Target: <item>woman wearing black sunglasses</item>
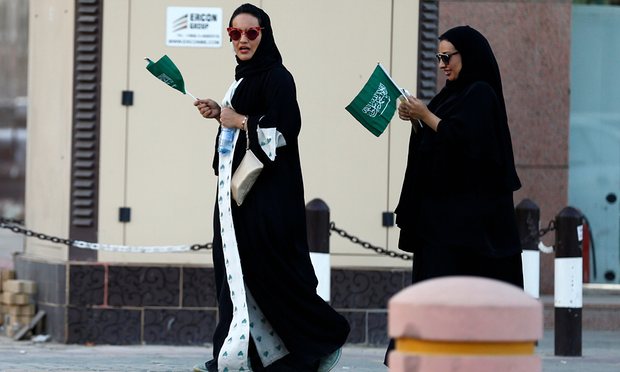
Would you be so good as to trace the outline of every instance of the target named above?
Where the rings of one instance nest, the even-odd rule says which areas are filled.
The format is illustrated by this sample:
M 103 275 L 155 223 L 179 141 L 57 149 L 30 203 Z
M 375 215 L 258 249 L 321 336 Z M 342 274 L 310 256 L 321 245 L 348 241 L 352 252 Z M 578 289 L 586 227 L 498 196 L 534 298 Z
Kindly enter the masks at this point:
M 298 146 L 301 119 L 293 77 L 283 65 L 281 56 L 275 43 L 269 16 L 262 10 L 250 4 L 244 4 L 234 11 L 227 29 L 236 57 L 235 79 L 221 106 L 212 99 L 197 100 L 195 104 L 204 118 L 216 118 L 222 127 L 235 129 L 236 144 L 231 152 L 215 153 L 213 166 L 218 179 L 218 193 L 214 218 L 213 256 L 218 302 L 218 321 L 213 338 L 213 360 L 194 367 L 194 371 L 252 370 L 257 371 L 329 371 L 336 363 L 349 332 L 348 322 L 316 293 L 318 283 L 310 259 L 307 242 L 303 185 Z M 249 141 L 249 148 L 265 166 L 240 206 L 231 200 L 230 179 L 246 153 L 246 134 Z
M 399 248 L 413 253 L 413 283 L 436 277 L 455 275 L 481 276 L 496 279 L 523 287 L 521 250 L 514 213 L 513 192 L 521 186 L 515 167 L 499 68 L 489 43 L 482 34 L 468 26 L 459 26 L 449 30 L 439 37 L 438 62 L 447 79 L 445 87 L 426 105 L 416 97 L 409 97 L 399 105 L 398 112 L 401 119 L 415 123 L 411 134 L 406 172 L 398 206 L 395 210 L 397 224 L 400 228 Z M 424 124 L 420 128 L 417 120 Z

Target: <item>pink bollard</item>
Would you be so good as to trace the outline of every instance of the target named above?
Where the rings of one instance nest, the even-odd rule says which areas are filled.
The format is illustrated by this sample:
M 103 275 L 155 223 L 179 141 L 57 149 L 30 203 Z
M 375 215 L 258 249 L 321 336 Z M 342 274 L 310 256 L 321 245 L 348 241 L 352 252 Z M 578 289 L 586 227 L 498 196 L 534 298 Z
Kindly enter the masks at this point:
M 535 353 L 535 344 L 543 335 L 543 309 L 542 304 L 519 288 L 500 281 L 477 277 L 454 276 L 427 280 L 404 289 L 391 298 L 388 305 L 388 334 L 396 341 L 395 349 L 389 354 L 389 370 L 393 372 L 495 372 L 500 371 L 523 372 L 541 372 L 541 360 Z

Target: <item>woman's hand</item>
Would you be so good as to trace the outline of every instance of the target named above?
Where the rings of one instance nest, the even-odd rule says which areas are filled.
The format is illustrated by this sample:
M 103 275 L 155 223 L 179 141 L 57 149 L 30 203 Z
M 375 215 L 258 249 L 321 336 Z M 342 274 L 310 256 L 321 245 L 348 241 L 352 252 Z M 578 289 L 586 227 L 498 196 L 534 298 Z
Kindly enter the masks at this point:
M 247 118 L 243 115 L 239 114 L 230 108 L 225 107 L 221 109 L 220 120 L 222 126 L 229 128 L 243 129 L 244 124 L 244 120 Z
M 411 119 L 410 115 L 409 114 L 409 110 L 407 106 L 407 102 L 406 98 L 402 98 L 398 101 L 400 101 L 400 103 L 398 107 L 398 113 L 399 117 L 401 120 L 410 121 Z
M 399 116 L 401 115 L 401 111 L 403 111 L 403 116 L 406 116 L 409 120 L 414 119 L 418 119 L 423 120 L 430 112 L 425 104 L 420 100 L 412 96 L 407 96 L 406 100 L 402 100 L 399 109 Z
M 213 118 L 219 121 L 222 110 L 218 103 L 211 99 L 199 99 L 194 102 L 194 104 L 204 118 Z
M 414 121 L 420 120 L 430 127 L 432 129 L 436 131 L 439 123 L 441 119 L 431 112 L 423 101 L 413 96 L 407 96 L 406 100 L 402 100 L 398 108 L 399 117 L 404 120 L 408 120 L 415 124 Z

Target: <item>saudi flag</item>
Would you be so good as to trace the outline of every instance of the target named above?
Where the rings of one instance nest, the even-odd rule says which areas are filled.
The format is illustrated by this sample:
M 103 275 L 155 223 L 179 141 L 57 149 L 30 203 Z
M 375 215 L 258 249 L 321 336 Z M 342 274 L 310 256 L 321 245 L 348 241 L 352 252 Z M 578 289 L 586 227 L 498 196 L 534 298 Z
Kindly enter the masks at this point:
M 397 108 L 397 99 L 404 93 L 392 79 L 382 65 L 378 64 L 371 76 L 360 92 L 346 108 L 350 114 L 373 134 L 378 137 L 382 134 L 391 120 Z
M 166 84 L 184 94 L 187 94 L 195 100 L 197 99 L 185 89 L 185 84 L 181 73 L 177 67 L 167 55 L 163 55 L 157 62 L 154 62 L 148 58 L 144 59 L 149 62 L 145 68 L 157 78 Z

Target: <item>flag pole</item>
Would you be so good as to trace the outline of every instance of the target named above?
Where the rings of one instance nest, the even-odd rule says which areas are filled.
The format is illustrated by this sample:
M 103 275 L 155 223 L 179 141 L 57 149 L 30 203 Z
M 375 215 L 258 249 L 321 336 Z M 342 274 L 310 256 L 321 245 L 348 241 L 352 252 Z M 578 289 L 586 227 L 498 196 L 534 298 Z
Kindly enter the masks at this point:
M 402 94 L 402 96 L 406 99 L 408 98 L 407 97 L 411 95 L 406 88 L 402 88 L 395 82 L 387 71 L 379 61 L 378 64 L 386 75 Z M 422 122 L 418 119 L 416 119 L 419 127 L 423 127 L 423 126 Z M 415 128 L 417 134 L 417 130 L 414 126 L 414 130 Z
M 185 93 L 195 100 L 195 101 L 198 100 L 197 98 L 188 91 L 186 89 Z
M 405 91 L 406 92 L 408 93 L 406 89 L 402 88 L 395 82 L 387 71 L 384 67 L 379 61 L 378 64 L 386 75 L 394 85 L 396 87 L 397 87 L 400 92 L 406 97 Z

